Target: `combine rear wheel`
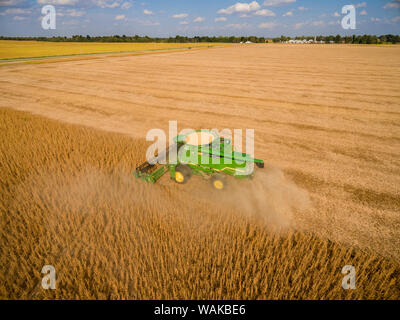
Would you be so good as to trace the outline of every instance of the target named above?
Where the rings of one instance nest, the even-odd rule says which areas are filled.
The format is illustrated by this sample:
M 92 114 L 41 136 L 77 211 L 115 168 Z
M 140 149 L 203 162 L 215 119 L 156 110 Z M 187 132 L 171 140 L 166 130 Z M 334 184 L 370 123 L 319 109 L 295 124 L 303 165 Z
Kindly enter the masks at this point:
M 218 175 L 211 177 L 211 183 L 214 188 L 214 189 L 218 190 L 222 190 L 226 188 L 226 179 L 223 177 L 219 175 Z

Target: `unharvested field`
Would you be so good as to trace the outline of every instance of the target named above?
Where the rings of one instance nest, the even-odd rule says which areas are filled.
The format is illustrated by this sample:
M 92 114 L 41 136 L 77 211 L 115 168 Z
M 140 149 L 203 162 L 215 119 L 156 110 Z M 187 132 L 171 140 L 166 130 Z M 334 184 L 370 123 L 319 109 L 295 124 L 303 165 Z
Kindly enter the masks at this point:
M 170 53 L 161 55 L 101 58 L 94 60 L 61 62 L 50 64 L 5 66 L 1 68 L 0 106 L 27 111 L 62 121 L 114 132 L 108 133 L 47 120 L 28 114 L 2 109 L 1 172 L 1 297 L 28 298 L 56 297 L 61 298 L 399 298 L 400 228 L 400 170 L 398 161 L 400 154 L 400 48 L 334 45 L 283 46 L 268 44 Z M 167 128 L 169 120 L 178 120 L 179 128 L 255 128 L 255 154 L 269 165 L 250 185 L 232 182 L 232 195 L 216 196 L 201 179 L 193 179 L 183 188 L 166 179 L 154 186 L 132 179 L 131 170 L 144 159 L 146 131 L 152 128 Z M 53 264 L 59 272 L 59 289 L 51 293 L 44 292 L 37 286 L 43 264 Z M 346 292 L 341 287 L 341 269 L 346 264 L 355 265 L 357 272 L 357 290 Z
M 112 53 L 136 51 L 146 51 L 159 50 L 176 49 L 192 47 L 199 47 L 216 46 L 216 43 L 198 43 L 194 44 L 186 43 L 95 43 L 73 42 L 55 42 L 33 41 L 22 41 L 0 40 L 0 59 L 8 59 L 25 58 L 42 57 L 85 54 L 106 53 Z
M 118 135 L 67 125 L 22 112 L 0 109 L 0 128 L 3 138 L 0 143 L 1 183 L 1 248 L 0 297 L 29 299 L 46 298 L 73 299 L 77 298 L 186 299 L 305 299 L 359 298 L 400 299 L 398 261 L 338 245 L 326 239 L 319 239 L 311 234 L 288 230 L 278 233 L 269 231 L 262 218 L 265 212 L 254 206 L 252 211 L 229 202 L 235 199 L 225 195 L 216 197 L 207 184 L 198 178 L 183 188 L 167 181 L 159 185 L 150 185 L 134 179 L 131 172 L 145 151 L 145 142 Z M 347 263 L 357 267 L 357 290 L 347 292 L 341 288 L 341 269 Z M 41 290 L 41 267 L 47 264 L 54 265 L 58 273 L 57 290 Z M 263 177 L 270 182 L 272 190 L 282 186 L 269 167 Z M 277 199 L 275 192 L 266 188 L 267 193 Z

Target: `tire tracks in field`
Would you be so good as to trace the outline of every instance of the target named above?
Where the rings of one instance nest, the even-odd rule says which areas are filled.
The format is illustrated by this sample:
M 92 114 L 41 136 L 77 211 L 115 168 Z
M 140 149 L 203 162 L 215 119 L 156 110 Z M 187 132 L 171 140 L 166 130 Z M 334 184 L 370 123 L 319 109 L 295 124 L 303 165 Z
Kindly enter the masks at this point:
M 322 127 L 317 125 L 306 124 L 302 124 L 291 122 L 285 122 L 268 119 L 255 119 L 251 116 L 239 115 L 234 115 L 230 112 L 224 113 L 202 110 L 201 115 L 208 115 L 212 117 L 221 117 L 228 116 L 232 119 L 242 120 L 249 120 L 253 122 L 261 124 L 270 123 L 270 124 L 287 126 L 302 130 L 309 130 L 327 133 L 332 133 L 358 136 L 366 138 L 371 138 L 385 142 L 400 142 L 400 138 L 393 136 L 380 136 L 372 134 L 339 129 Z M 51 94 L 58 93 L 62 94 L 64 101 L 65 101 L 67 93 L 71 97 L 69 101 L 63 102 L 77 109 L 81 109 L 90 111 L 95 110 L 95 113 L 103 113 L 99 109 L 72 102 L 78 100 L 82 100 L 82 93 L 78 93 L 61 89 L 53 89 L 51 90 Z M 34 95 L 38 96 L 38 92 L 43 92 L 42 96 L 43 101 L 50 103 L 51 99 L 48 95 L 48 92 L 44 92 L 40 86 L 24 84 L 24 88 L 15 96 L 25 96 L 25 97 Z M 147 110 L 152 109 L 161 110 L 165 108 L 158 105 L 143 103 L 138 104 L 128 100 L 106 97 L 109 104 L 117 102 L 124 105 L 129 105 L 141 107 Z M 193 114 L 198 112 L 198 109 L 193 109 L 173 107 L 167 107 L 171 111 L 176 111 L 182 113 L 186 113 Z M 86 97 L 90 97 L 90 101 L 100 100 L 104 100 L 104 98 L 99 98 L 98 95 L 93 95 L 85 94 Z M 9 89 L 1 90 L 3 96 L 7 96 Z M 27 87 L 33 88 L 32 95 L 27 92 Z M 53 100 L 56 105 L 58 97 Z M 115 115 L 115 113 L 107 113 L 107 115 Z
M 160 82 L 159 84 L 165 86 L 169 86 L 164 89 L 155 83 L 157 76 L 152 80 L 143 80 L 139 78 L 133 80 L 135 90 L 140 89 L 153 89 L 157 91 L 174 92 L 178 86 L 180 92 L 187 94 L 196 94 L 203 95 L 206 93 L 210 96 L 225 98 L 230 98 L 250 101 L 282 103 L 289 103 L 292 105 L 298 105 L 300 108 L 305 106 L 314 107 L 316 111 L 320 108 L 343 110 L 347 112 L 359 111 L 361 116 L 367 112 L 375 115 L 387 114 L 389 117 L 395 115 L 400 116 L 400 112 L 386 110 L 382 110 L 382 107 L 387 107 L 390 101 L 375 100 L 373 101 L 366 99 L 344 97 L 343 95 L 352 95 L 365 96 L 390 99 L 396 99 L 400 97 L 395 95 L 377 95 L 360 92 L 350 92 L 335 90 L 329 90 L 325 89 L 322 91 L 319 89 L 311 90 L 309 86 L 298 89 L 294 89 L 290 91 L 291 95 L 306 91 L 308 97 L 324 99 L 329 98 L 335 100 L 339 94 L 341 95 L 340 102 L 346 101 L 347 104 L 356 103 L 364 103 L 369 106 L 378 104 L 381 110 L 373 109 L 359 108 L 348 106 L 341 106 L 336 104 L 318 103 L 309 101 L 305 102 L 299 102 L 297 97 L 290 99 L 285 92 L 286 86 L 269 85 L 268 88 L 273 90 L 277 89 L 282 91 L 275 91 L 274 95 L 285 95 L 285 99 L 279 99 L 269 96 L 268 98 L 258 97 L 254 97 L 254 92 L 260 91 L 257 82 L 245 90 L 241 89 L 237 81 L 229 83 L 224 78 L 223 86 L 214 85 L 209 86 L 195 82 L 190 84 L 190 78 L 184 81 L 188 88 L 195 86 L 202 90 L 184 90 L 180 85 L 182 78 L 173 78 L 169 76 L 168 83 Z M 126 81 L 117 81 L 122 78 L 115 73 L 104 73 L 103 78 L 107 80 L 92 77 L 84 78 L 82 76 L 83 71 L 79 70 L 80 76 L 63 74 L 63 79 L 69 79 L 72 83 L 78 80 L 101 84 L 108 86 L 111 82 L 113 86 L 118 85 L 122 87 L 126 87 Z M 249 95 L 227 94 L 223 94 L 219 92 L 227 91 L 227 87 L 236 92 L 250 93 Z M 40 78 L 45 79 L 49 76 L 47 73 L 37 73 Z M 153 73 L 143 73 L 143 78 L 147 78 Z M 32 77 L 28 74 L 23 75 L 27 77 Z M 326 96 L 327 93 L 332 94 L 332 96 Z M 93 71 L 87 71 L 90 75 Z M 34 77 L 32 81 L 38 81 Z M 208 76 L 205 80 L 210 80 Z M 293 83 L 286 83 L 289 85 Z M 142 85 L 147 83 L 148 85 Z M 209 82 L 205 81 L 203 83 Z

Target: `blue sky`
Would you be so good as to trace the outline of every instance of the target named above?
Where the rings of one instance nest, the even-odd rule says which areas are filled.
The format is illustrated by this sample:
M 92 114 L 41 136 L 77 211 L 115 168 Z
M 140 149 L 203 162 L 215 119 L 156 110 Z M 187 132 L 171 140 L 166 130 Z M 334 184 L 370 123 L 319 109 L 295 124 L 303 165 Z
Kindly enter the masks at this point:
M 139 1 L 121 0 L 0 0 L 0 35 L 9 36 L 69 36 L 74 34 L 91 35 L 136 34 L 163 37 L 182 35 L 190 36 L 199 35 L 219 36 L 224 35 L 246 36 L 251 35 L 269 37 L 279 36 L 283 34 L 291 36 L 301 35 L 354 34 L 400 34 L 400 0 L 349 1 L 331 0 L 262 0 L 258 1 L 204 0 L 195 1 L 183 0 L 170 1 L 166 0 Z M 41 25 L 41 8 L 48 3 L 54 5 L 57 11 L 56 30 L 42 30 Z M 357 30 L 343 30 L 340 23 L 343 16 L 341 12 L 343 5 L 352 4 L 356 6 Z

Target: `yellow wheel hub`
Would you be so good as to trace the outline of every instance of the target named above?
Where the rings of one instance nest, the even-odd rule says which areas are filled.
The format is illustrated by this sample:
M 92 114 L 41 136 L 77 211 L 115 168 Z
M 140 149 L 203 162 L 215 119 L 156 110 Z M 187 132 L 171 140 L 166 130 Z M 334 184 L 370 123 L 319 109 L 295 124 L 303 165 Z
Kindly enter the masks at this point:
M 184 175 L 180 172 L 175 172 L 175 179 L 178 183 L 182 183 L 184 180 Z
M 214 188 L 215 188 L 219 190 L 223 189 L 224 185 L 222 181 L 218 180 L 215 180 L 213 183 Z

